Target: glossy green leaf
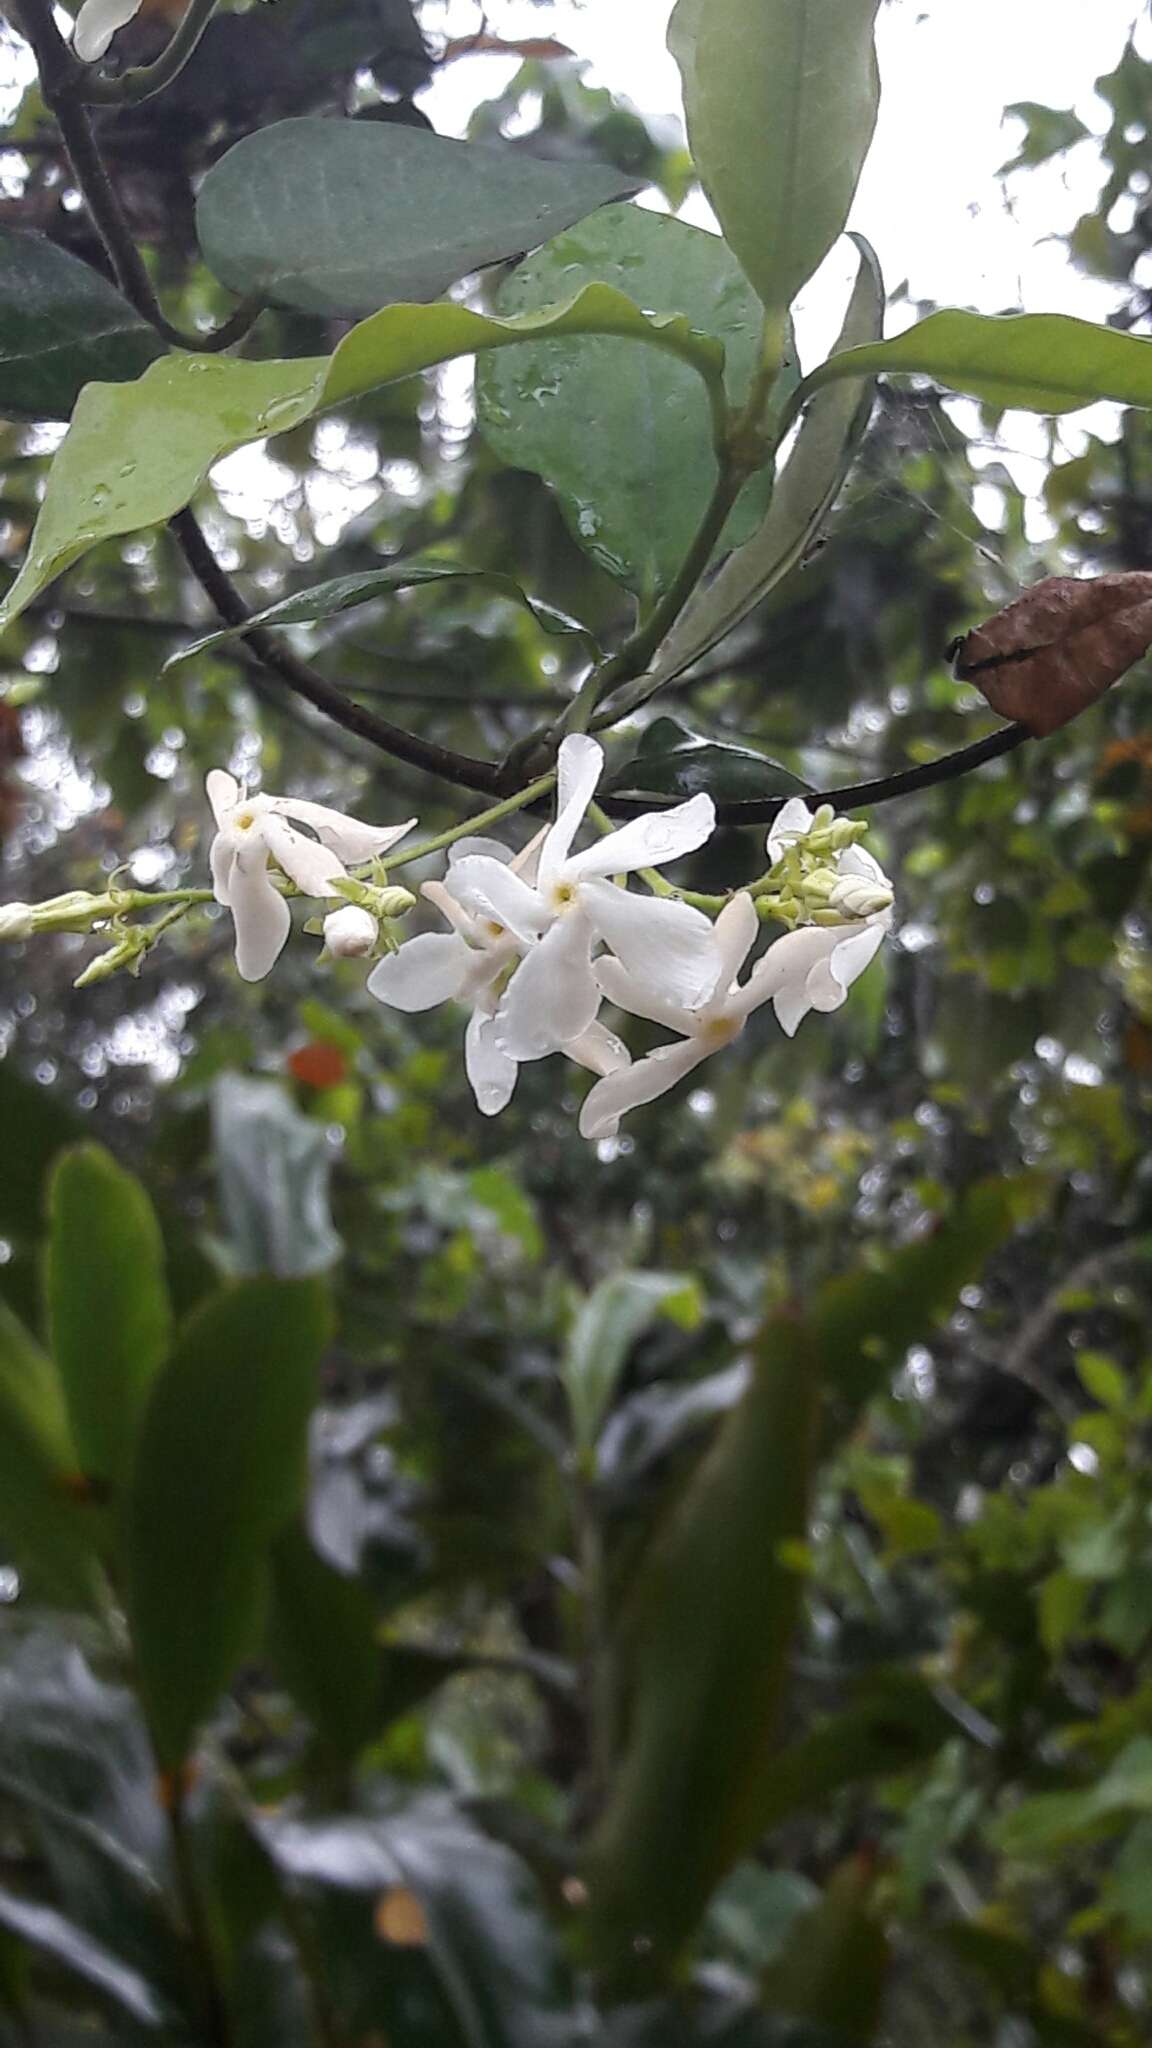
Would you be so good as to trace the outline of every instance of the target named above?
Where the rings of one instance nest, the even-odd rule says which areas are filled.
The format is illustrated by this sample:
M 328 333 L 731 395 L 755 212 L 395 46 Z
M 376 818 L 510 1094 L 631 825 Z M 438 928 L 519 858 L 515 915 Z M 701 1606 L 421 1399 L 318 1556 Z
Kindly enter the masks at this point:
M 171 2021 L 144 1975 L 121 1960 L 52 1907 L 4 1891 L 0 1891 L 0 1925 L 67 1972 L 74 1975 L 144 2029 L 170 2028 Z
M 0 415 L 37 420 L 68 419 L 84 384 L 95 380 L 117 382 L 137 378 L 164 350 L 155 332 L 100 273 L 38 234 L 0 227 Z
M 673 718 L 661 717 L 647 727 L 635 759 L 622 765 L 613 779 L 613 790 L 633 796 L 673 796 L 682 800 L 703 791 L 718 799 L 745 799 L 809 794 L 813 786 L 786 768 L 745 746 L 703 738 Z
M 644 597 L 665 588 L 683 559 L 706 507 L 717 473 L 709 405 L 686 367 L 672 359 L 604 340 L 581 344 L 544 340 L 482 361 L 478 383 L 478 415 L 485 437 L 504 462 L 538 473 L 557 490 L 574 536 L 609 573 Z M 701 332 L 717 338 L 726 351 L 725 385 L 731 401 L 746 399 L 759 359 L 760 307 L 730 252 L 718 237 L 647 209 L 609 207 L 520 265 L 499 289 L 500 312 L 528 317 L 578 286 L 624 280 L 631 297 L 660 314 L 682 313 Z M 734 545 L 750 531 L 764 510 L 769 480 L 763 475 L 748 484 L 727 525 L 726 545 Z
M 819 1809 L 837 1788 L 900 1772 L 932 1755 L 957 1727 L 929 1685 L 914 1672 L 895 1668 L 878 1670 L 862 1679 L 850 1704 L 769 1758 L 751 1796 L 762 1833 L 792 1813 L 807 1808 Z
M 794 446 L 777 477 L 771 503 L 761 527 L 721 566 L 712 581 L 698 588 L 654 658 L 649 672 L 653 682 L 668 680 L 705 654 L 803 561 L 841 492 L 866 430 L 872 407 L 872 381 L 863 378 L 837 384 L 816 396 L 805 413 Z M 838 351 L 879 339 L 883 327 L 884 287 L 876 256 L 862 236 L 853 236 L 860 251 L 860 267 L 837 345 Z
M 329 1190 L 332 1156 L 323 1125 L 297 1109 L 286 1089 L 277 1082 L 236 1074 L 224 1074 L 212 1091 L 212 1127 L 220 1207 L 229 1234 L 223 1249 L 231 1271 L 238 1274 L 272 1273 L 282 1278 L 303 1277 L 323 1271 L 335 1262 L 344 1247 L 332 1224 Z
M 61 1387 L 51 1364 L 12 1312 L 0 1301 L 0 1557 L 16 1565 L 28 1581 L 29 1590 L 57 1604 L 84 1609 L 98 1603 L 99 1575 L 94 1555 L 92 1509 L 77 1497 L 78 1460 L 69 1435 Z
M 817 1366 L 808 1332 L 792 1319 L 775 1319 L 758 1339 L 752 1378 L 651 1545 L 620 1628 L 626 1655 L 626 1724 L 624 1748 L 589 1860 L 590 1932 L 594 1960 L 615 1996 L 664 1984 L 716 1884 L 756 1841 L 760 1827 L 747 1796 L 774 1750 L 802 1581 L 790 1548 L 805 1539 L 817 1399 Z
M 208 173 L 197 199 L 197 228 L 204 259 L 222 282 L 239 292 L 315 313 L 359 315 L 395 302 L 427 302 L 468 273 L 538 246 L 604 204 L 636 189 L 635 182 L 609 166 L 580 161 L 548 162 L 504 146 L 493 148 L 452 140 L 417 126 L 299 117 L 263 127 L 236 143 Z
M 876 374 L 920 374 L 993 405 L 1061 415 L 1102 399 L 1142 407 L 1152 406 L 1152 340 L 1060 314 L 983 315 L 961 311 L 940 311 L 890 340 L 837 353 L 803 380 L 791 402 L 796 410 L 811 394 L 837 379 Z
M 254 626 L 279 629 L 322 622 L 355 607 L 376 601 L 391 592 L 450 583 L 476 583 L 525 607 L 545 632 L 562 636 L 577 636 L 594 648 L 593 636 L 578 622 L 549 604 L 528 597 L 512 578 L 493 571 L 463 569 L 444 564 L 409 561 L 381 569 L 338 577 L 297 592 L 251 617 L 246 628 L 226 627 L 201 637 L 171 656 L 165 664 L 166 671 L 227 641 Z
M 787 309 L 842 232 L 875 126 L 879 85 L 872 35 L 879 0 L 679 0 L 670 22 L 668 45 L 681 70 L 689 144 L 699 175 L 725 235 L 773 321 L 782 327 Z
M 374 388 L 473 351 L 510 346 L 539 334 L 562 337 L 611 335 L 663 350 L 689 364 L 713 387 L 723 368 L 723 349 L 680 316 L 650 317 L 618 290 L 602 285 L 586 288 L 568 302 L 522 318 L 496 319 L 457 304 L 387 307 L 347 333 L 331 357 L 253 362 L 213 356 L 167 356 L 131 385 L 91 384 L 81 396 L 69 433 L 52 465 L 44 501 L 24 564 L 0 607 L 0 628 L 11 622 L 48 583 L 99 542 L 164 522 L 190 501 L 219 457 L 262 436 L 289 430 L 318 412 L 344 404 Z
M 320 1281 L 241 1281 L 209 1299 L 185 1324 L 167 1367 L 156 1381 L 144 1422 L 125 1518 L 129 1610 L 140 1690 L 162 1766 L 180 1763 L 199 1724 L 257 1637 L 269 1544 L 298 1506 L 305 1481 L 307 1426 L 329 1323 L 326 1291 Z
M 601 1281 L 582 1303 L 570 1332 L 560 1370 L 569 1403 L 575 1441 L 579 1452 L 590 1453 L 633 1346 L 661 1314 L 689 1329 L 699 1322 L 701 1309 L 697 1285 L 685 1275 L 626 1270 Z
M 171 1316 L 164 1275 L 164 1251 L 158 1223 L 144 1188 L 101 1147 L 86 1144 L 63 1154 L 51 1181 L 47 1289 L 52 1348 L 65 1393 L 74 1443 L 84 1474 L 119 1487 L 127 1479 L 144 1402 L 170 1344 Z

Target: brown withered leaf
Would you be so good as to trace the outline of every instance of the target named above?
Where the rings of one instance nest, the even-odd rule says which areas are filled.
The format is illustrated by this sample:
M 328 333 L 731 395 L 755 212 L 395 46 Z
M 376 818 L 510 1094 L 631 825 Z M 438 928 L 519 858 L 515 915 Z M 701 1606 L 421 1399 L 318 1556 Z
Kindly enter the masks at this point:
M 1036 737 L 1048 736 L 1087 709 L 1152 647 L 1152 571 L 1105 574 L 1091 580 L 1057 576 L 1040 582 L 954 645 L 954 672 L 958 679 L 974 683 L 994 710 L 1007 719 L 1019 721 Z

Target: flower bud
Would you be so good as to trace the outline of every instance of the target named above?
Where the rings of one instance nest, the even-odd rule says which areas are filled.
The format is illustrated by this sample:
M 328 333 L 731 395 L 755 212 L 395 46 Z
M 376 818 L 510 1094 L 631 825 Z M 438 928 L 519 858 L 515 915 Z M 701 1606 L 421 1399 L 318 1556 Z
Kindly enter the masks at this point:
M 15 902 L 0 906 L 0 941 L 17 941 L 28 937 L 34 929 L 34 913 L 32 907 L 25 903 Z
M 148 933 L 142 929 L 127 930 L 117 943 L 91 961 L 72 985 L 80 989 L 108 979 L 124 968 L 136 968 L 149 944 Z
M 892 890 L 884 883 L 860 875 L 846 874 L 838 879 L 828 898 L 829 907 L 851 921 L 869 918 L 890 907 L 893 900 Z
M 323 923 L 323 938 L 330 954 L 337 958 L 362 958 L 371 955 L 378 939 L 378 923 L 368 910 L 356 905 L 346 904 L 325 916 Z

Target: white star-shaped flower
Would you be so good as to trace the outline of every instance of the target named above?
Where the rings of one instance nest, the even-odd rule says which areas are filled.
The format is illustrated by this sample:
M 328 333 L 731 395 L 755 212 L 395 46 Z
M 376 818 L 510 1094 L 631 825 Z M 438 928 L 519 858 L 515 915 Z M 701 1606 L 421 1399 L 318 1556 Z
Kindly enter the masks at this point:
M 883 939 L 890 911 L 876 916 L 871 923 L 805 927 L 780 936 L 754 966 L 743 986 L 736 980 L 756 939 L 759 923 L 755 903 L 745 891 L 728 902 L 715 921 L 715 937 L 721 964 L 707 1001 L 693 1008 L 677 1004 L 641 982 L 609 956 L 596 961 L 594 971 L 600 990 L 616 1007 L 681 1034 L 676 1042 L 658 1048 L 626 1069 L 599 1081 L 584 1100 L 579 1127 L 585 1138 L 613 1137 L 624 1114 L 663 1095 L 711 1055 L 739 1036 L 753 1011 L 771 1000 L 782 1028 L 791 1036 L 809 1008 L 830 1011 L 842 1005 L 849 987 L 869 963 Z
M 387 850 L 412 829 L 415 819 L 384 829 L 368 826 L 326 806 L 302 799 L 245 794 L 234 778 L 223 770 L 210 771 L 206 785 L 217 828 L 209 853 L 216 900 L 230 910 L 235 924 L 237 969 L 244 980 L 258 981 L 269 972 L 286 942 L 291 926 L 289 906 L 274 884 L 268 869 L 271 858 L 305 896 L 338 897 L 332 880 L 346 878 L 345 863 L 363 862 Z M 289 819 L 310 827 L 316 838 L 301 833 Z
M 95 62 L 104 55 L 115 35 L 135 17 L 143 4 L 143 0 L 85 0 L 75 19 L 71 44 L 77 57 L 87 63 Z
M 421 893 L 439 909 L 453 929 L 448 933 L 420 933 L 377 964 L 367 982 L 368 991 L 383 1003 L 412 1014 L 453 999 L 471 1010 L 465 1035 L 465 1067 L 479 1110 L 494 1116 L 508 1104 L 516 1084 L 518 1061 L 501 1045 L 496 1022 L 501 996 L 525 949 L 521 940 L 495 918 L 468 909 L 455 895 L 455 875 L 463 862 L 474 859 L 494 862 L 515 876 L 534 867 L 539 847 L 534 843 L 513 860 L 508 849 L 494 842 L 473 838 L 460 840 L 450 851 L 446 881 L 424 883 Z M 602 1076 L 628 1063 L 630 1055 L 619 1039 L 593 1018 L 583 1033 L 563 1048 L 570 1057 Z
M 717 964 L 711 924 L 701 912 L 675 899 L 631 893 L 608 878 L 665 863 L 702 846 L 715 827 L 714 805 L 706 794 L 662 812 L 642 815 L 579 854 L 570 851 L 602 773 L 604 756 L 599 744 L 582 734 L 564 740 L 558 755 L 557 817 L 542 843 L 534 885 L 491 856 L 472 854 L 457 860 L 451 872 L 452 895 L 475 917 L 497 923 L 515 938 L 524 957 L 510 979 L 497 1014 L 495 1038 L 512 1061 L 533 1060 L 572 1046 L 592 1025 L 602 999 L 592 969 L 593 948 L 602 941 L 633 974 L 689 1007 L 703 1000 L 714 984 Z
M 791 972 L 773 998 L 778 1022 L 790 1037 L 809 1010 L 832 1011 L 844 1003 L 848 989 L 873 960 L 892 924 L 892 887 L 878 862 L 862 847 L 850 844 L 835 855 L 835 882 L 828 895 L 827 907 L 846 921 L 839 925 L 804 925 L 775 942 L 766 959 L 779 955 L 783 946 Z M 814 817 L 802 798 L 792 798 L 780 811 L 768 835 L 767 850 L 774 864 L 813 828 Z

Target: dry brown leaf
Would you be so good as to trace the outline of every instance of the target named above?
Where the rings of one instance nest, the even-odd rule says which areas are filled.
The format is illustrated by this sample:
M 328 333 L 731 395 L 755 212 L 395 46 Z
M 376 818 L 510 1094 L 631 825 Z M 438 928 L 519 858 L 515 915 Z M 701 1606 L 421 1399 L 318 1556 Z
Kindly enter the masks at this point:
M 988 621 L 965 636 L 954 649 L 954 672 L 959 679 L 972 682 L 998 714 L 1021 723 L 1038 738 L 1056 731 L 1094 703 L 1147 652 L 1152 643 L 1152 572 L 1136 571 L 1083 579 L 1056 576 L 1038 583 Z

